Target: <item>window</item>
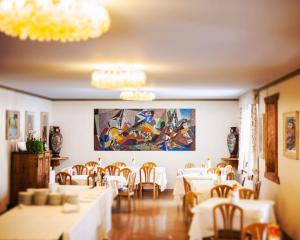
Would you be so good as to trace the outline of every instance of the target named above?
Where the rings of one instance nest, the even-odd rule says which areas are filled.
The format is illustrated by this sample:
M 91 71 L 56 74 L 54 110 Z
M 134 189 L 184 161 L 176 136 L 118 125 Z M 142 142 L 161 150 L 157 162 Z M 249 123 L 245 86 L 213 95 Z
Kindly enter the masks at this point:
M 265 131 L 266 129 L 265 140 L 265 147 L 266 145 L 265 154 L 265 177 L 270 180 L 274 182 L 279 183 L 278 168 L 278 104 L 279 94 L 275 94 L 273 95 L 265 98 L 266 110 L 265 117 L 266 115 L 266 124 Z

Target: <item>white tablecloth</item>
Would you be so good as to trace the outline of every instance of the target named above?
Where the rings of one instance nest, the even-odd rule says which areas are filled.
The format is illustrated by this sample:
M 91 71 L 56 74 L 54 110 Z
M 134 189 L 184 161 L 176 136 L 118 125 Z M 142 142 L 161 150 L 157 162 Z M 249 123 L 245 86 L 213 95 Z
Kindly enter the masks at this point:
M 230 199 L 218 198 L 212 198 L 201 203 L 192 209 L 193 217 L 189 232 L 190 240 L 202 240 L 202 238 L 214 235 L 213 226 L 213 207 L 221 203 L 230 202 Z M 244 226 L 248 225 L 255 222 L 270 223 L 276 223 L 274 211 L 274 201 L 258 200 L 238 200 L 240 201 L 236 204 L 243 209 L 244 213 Z M 234 228 L 238 226 L 238 222 L 239 216 L 236 216 L 234 222 Z
M 1 216 L 0 217 L 0 240 L 13 240 L 23 239 L 38 240 L 59 239 L 62 235 L 62 239 L 67 240 L 98 239 L 99 236 L 102 236 L 111 229 L 111 216 L 112 196 L 113 192 L 111 188 L 100 188 L 88 189 L 88 187 L 79 186 L 60 186 L 59 190 L 63 192 L 78 192 L 80 196 L 79 212 L 63 213 L 63 206 L 32 206 L 16 207 Z
M 174 198 L 176 201 L 180 201 L 183 197 L 185 193 L 184 186 L 183 177 L 190 183 L 195 180 L 199 180 L 198 184 L 204 185 L 211 186 L 213 182 L 212 177 L 213 179 L 213 175 L 206 174 L 202 175 L 195 173 L 191 173 L 193 174 L 186 174 L 177 176 L 176 179 L 174 188 L 173 193 Z M 225 181 L 226 177 L 225 175 L 221 175 L 222 181 Z M 193 189 L 192 187 L 192 191 L 194 191 Z

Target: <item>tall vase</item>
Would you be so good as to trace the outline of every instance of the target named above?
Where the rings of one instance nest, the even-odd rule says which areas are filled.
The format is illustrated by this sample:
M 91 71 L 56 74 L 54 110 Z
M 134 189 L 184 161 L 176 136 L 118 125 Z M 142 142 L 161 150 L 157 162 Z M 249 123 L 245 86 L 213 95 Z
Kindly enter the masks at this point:
M 53 157 L 60 157 L 60 154 L 59 156 L 62 146 L 63 138 L 61 133 L 60 132 L 60 128 L 57 126 L 52 126 L 50 130 L 50 134 L 49 139 L 50 150 L 52 151 Z
M 238 157 L 239 143 L 239 134 L 237 128 L 238 127 L 231 127 L 230 130 L 230 132 L 227 137 L 227 144 L 231 159 L 232 158 L 236 158 Z

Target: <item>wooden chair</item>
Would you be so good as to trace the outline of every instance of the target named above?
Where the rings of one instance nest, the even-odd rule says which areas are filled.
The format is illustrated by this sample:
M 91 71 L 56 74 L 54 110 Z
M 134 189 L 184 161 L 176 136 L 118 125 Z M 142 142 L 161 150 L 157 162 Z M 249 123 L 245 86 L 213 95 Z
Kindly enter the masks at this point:
M 254 185 L 255 193 L 255 199 L 259 199 L 261 186 L 261 181 L 257 181 Z
M 106 172 L 104 168 L 100 167 L 97 167 L 97 175 L 102 176 L 102 174 L 106 174 L 104 173 Z
M 198 200 L 197 196 L 194 192 L 190 191 L 184 195 L 185 203 L 185 220 L 187 224 L 190 224 L 192 219 L 192 215 L 193 215 L 192 211 L 191 211 L 194 206 L 198 204 Z
M 217 164 L 216 167 L 219 168 L 225 168 L 227 165 L 227 163 L 223 162 L 221 162 Z
M 230 191 L 232 191 L 232 188 L 230 186 L 224 185 L 218 185 L 214 187 L 213 187 L 210 192 L 211 192 L 211 197 L 214 197 L 214 192 L 216 192 L 218 197 L 221 198 L 227 198 Z
M 136 173 L 130 173 L 128 179 L 128 184 L 126 189 L 122 190 L 119 191 L 118 196 L 118 205 L 120 209 L 121 203 L 121 198 L 127 198 L 128 202 L 128 206 L 129 212 L 131 209 L 131 198 L 134 199 L 134 193 L 135 195 L 134 189 L 135 183 Z
M 126 167 L 126 163 L 122 162 L 115 162 L 110 165 L 116 166 L 120 168 L 121 167 Z
M 70 174 L 65 172 L 60 172 L 56 174 L 56 182 L 57 182 L 61 185 L 68 185 L 68 183 L 67 179 L 69 178 L 69 185 L 72 185 L 72 178 Z
M 152 168 L 157 167 L 157 164 L 153 162 L 147 162 L 143 164 L 142 167 L 154 167 Z
M 221 170 L 220 169 L 216 167 L 211 167 L 213 168 L 209 168 L 207 171 L 208 174 L 211 174 L 209 173 L 214 174 L 221 175 Z
M 120 170 L 120 175 L 121 175 L 126 178 L 127 182 L 128 180 L 128 178 L 131 173 L 132 173 L 132 170 L 129 168 L 124 168 Z
M 253 223 L 244 228 L 242 238 L 242 240 L 259 240 L 268 239 L 268 224 L 262 223 Z
M 234 180 L 235 178 L 234 173 L 233 172 L 229 172 L 228 174 L 227 172 L 226 179 L 227 180 Z
M 112 176 L 119 175 L 120 173 L 120 168 L 116 166 L 112 165 L 109 165 L 105 167 L 105 171 L 109 173 L 108 174 Z
M 195 164 L 193 163 L 189 163 L 185 164 L 185 167 L 183 168 L 194 168 L 195 166 Z
M 241 239 L 243 228 L 243 211 L 239 206 L 229 203 L 222 203 L 224 204 L 219 204 L 214 207 L 213 210 L 214 239 L 216 240 L 223 239 L 232 240 L 237 239 Z M 234 216 L 237 213 L 239 213 L 239 227 L 240 231 L 233 230 Z M 223 222 L 223 229 L 219 228 L 218 220 L 222 220 Z
M 246 188 L 243 188 L 239 189 L 239 195 L 240 199 L 254 199 L 255 197 L 255 191 L 254 191 L 251 189 Z
M 94 161 L 90 161 L 86 163 L 85 166 L 88 167 L 96 167 L 100 165 L 96 162 Z
M 87 184 L 89 187 L 89 185 L 93 183 L 91 182 L 89 182 L 93 180 L 94 174 L 93 173 L 89 173 L 89 175 L 87 177 Z
M 143 187 L 153 187 L 153 197 L 154 199 L 157 197 L 155 196 L 159 194 L 159 186 L 155 181 L 155 168 L 151 167 L 143 166 L 145 167 L 141 167 L 139 171 L 140 175 L 140 180 L 139 187 L 140 197 L 142 197 Z
M 185 177 L 183 177 L 183 181 L 184 185 L 185 194 L 189 192 L 190 190 L 191 192 L 191 186 L 189 182 L 187 181 Z
M 77 175 L 82 175 L 85 174 L 83 173 L 88 174 L 88 171 L 86 166 L 81 164 L 77 164 L 79 165 L 75 165 L 71 168 L 74 169 L 75 169 Z

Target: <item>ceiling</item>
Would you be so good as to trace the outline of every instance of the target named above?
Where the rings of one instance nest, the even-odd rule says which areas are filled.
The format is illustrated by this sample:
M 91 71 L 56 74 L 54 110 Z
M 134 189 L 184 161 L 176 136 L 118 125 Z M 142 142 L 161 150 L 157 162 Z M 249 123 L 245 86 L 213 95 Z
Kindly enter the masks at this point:
M 300 0 L 250 0 L 246 1 L 234 0 L 221 1 L 217 0 L 106 0 L 106 5 L 110 12 L 112 22 L 110 31 L 97 39 L 76 43 L 41 43 L 30 41 L 23 41 L 0 34 L 0 84 L 9 87 L 55 99 L 115 99 L 119 98 L 120 91 L 114 91 L 94 89 L 90 86 L 90 77 L 92 70 L 102 63 L 117 63 L 122 62 L 143 64 L 148 77 L 146 89 L 154 91 L 159 99 L 229 99 L 236 98 L 248 90 L 262 86 L 300 67 Z

